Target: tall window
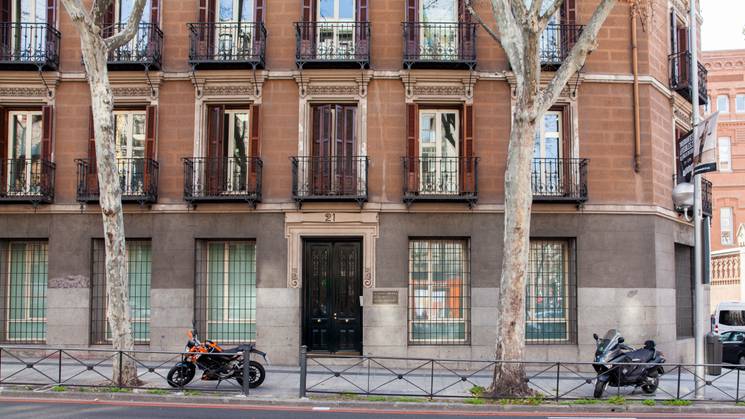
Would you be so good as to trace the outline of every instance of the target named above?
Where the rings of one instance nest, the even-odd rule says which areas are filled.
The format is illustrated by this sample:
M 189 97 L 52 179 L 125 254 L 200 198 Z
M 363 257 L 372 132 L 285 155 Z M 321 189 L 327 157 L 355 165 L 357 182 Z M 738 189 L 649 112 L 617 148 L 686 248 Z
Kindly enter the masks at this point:
M 745 94 L 737 94 L 736 97 L 736 113 L 745 113 Z
M 533 193 L 540 195 L 562 195 L 564 191 L 562 183 L 562 175 L 564 167 L 561 160 L 563 157 L 563 129 L 562 125 L 563 111 L 548 111 L 543 115 L 543 120 L 536 131 L 534 142 L 533 180 Z
M 39 193 L 40 186 L 42 147 L 42 111 L 10 111 L 8 115 L 9 128 L 8 133 L 8 151 L 7 156 L 11 159 L 6 169 L 7 188 L 8 194 L 18 194 L 25 195 Z
M 127 240 L 128 292 L 133 335 L 136 344 L 146 344 L 150 342 L 151 294 L 152 248 L 150 240 Z M 98 344 L 103 344 L 111 341 L 111 332 L 107 318 L 107 309 L 108 303 L 106 286 L 105 263 L 105 248 L 103 239 L 95 239 L 93 243 L 93 264 L 91 286 L 92 303 L 91 316 L 91 341 Z
M 215 49 L 217 58 L 233 59 L 240 54 L 251 53 L 254 36 L 254 0 L 219 0 L 215 2 L 216 29 L 215 40 Z
M 424 1 L 419 1 L 419 15 L 422 23 L 420 36 L 420 59 L 452 59 L 458 57 L 458 31 L 457 26 L 452 24 L 459 22 L 458 13 L 458 0 L 428 0 Z
M 733 207 L 720 207 L 720 227 L 721 245 L 733 245 L 733 228 L 734 224 L 733 215 Z
M 239 343 L 256 341 L 256 246 L 254 241 L 204 241 L 198 243 L 196 309 L 197 329 L 201 336 L 222 343 Z
M 144 25 L 151 23 L 158 24 L 158 22 L 151 22 L 151 18 L 152 0 L 146 0 L 140 23 L 140 27 L 134 37 L 127 43 L 118 49 L 119 55 L 132 59 L 137 60 L 147 56 L 151 33 L 150 29 Z M 120 0 L 115 2 L 115 9 L 116 23 L 124 27 L 128 21 L 129 17 L 133 13 L 136 0 Z
M 247 175 L 248 169 L 249 133 L 249 109 L 227 109 L 224 115 L 224 150 L 226 161 L 226 184 L 224 190 L 225 193 L 245 193 L 248 179 Z
M 43 343 L 46 338 L 46 294 L 48 278 L 47 269 L 47 243 L 38 241 L 8 241 L 0 244 L 0 278 L 2 286 L 2 293 L 0 302 L 2 322 L 2 340 L 17 343 Z
M 729 96 L 725 95 L 718 95 L 717 98 L 717 110 L 721 113 L 728 113 L 729 111 Z
M 14 22 L 20 23 L 14 27 L 12 45 L 13 55 L 23 59 L 38 59 L 44 57 L 47 38 L 47 0 L 14 0 L 12 3 L 12 14 Z
M 420 129 L 419 154 L 421 161 L 419 179 L 419 192 L 426 194 L 457 194 L 459 190 L 459 149 L 460 111 L 451 109 L 446 110 L 422 109 L 419 116 L 420 120 L 419 125 Z
M 469 323 L 470 307 L 470 270 L 468 242 L 464 240 L 437 239 L 437 240 L 418 239 L 409 241 L 409 342 L 415 344 L 459 344 L 468 343 L 470 339 Z
M 355 54 L 354 41 L 354 27 L 356 9 L 355 0 L 319 0 L 316 19 L 318 23 L 317 30 L 317 54 L 327 59 L 344 59 Z
M 114 111 L 115 127 L 115 139 L 116 155 L 119 167 L 121 187 L 123 193 L 134 195 L 144 193 L 145 160 L 146 130 L 146 111 Z
M 732 171 L 731 162 L 731 139 L 728 137 L 720 137 L 718 140 L 719 157 L 718 162 L 718 167 L 719 171 L 727 172 Z
M 311 195 L 358 195 L 364 191 L 365 159 L 357 155 L 357 132 L 356 105 L 321 105 L 312 107 L 312 124 L 313 128 L 310 147 L 311 155 L 308 168 L 308 184 L 306 190 Z
M 572 342 L 575 338 L 576 333 L 575 304 L 575 291 L 576 287 L 573 251 L 573 242 L 566 240 L 541 240 L 531 239 L 530 246 L 528 277 L 526 283 L 526 340 L 530 343 L 565 343 Z

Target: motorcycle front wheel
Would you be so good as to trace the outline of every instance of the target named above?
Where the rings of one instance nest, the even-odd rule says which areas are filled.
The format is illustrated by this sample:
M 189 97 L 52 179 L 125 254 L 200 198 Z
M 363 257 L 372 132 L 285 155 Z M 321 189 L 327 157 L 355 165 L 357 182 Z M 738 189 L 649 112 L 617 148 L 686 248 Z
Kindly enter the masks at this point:
M 659 383 L 659 375 L 657 371 L 654 371 L 649 373 L 646 383 L 641 386 L 641 390 L 646 394 L 651 394 L 655 393 L 658 387 Z
M 255 361 L 249 361 L 249 388 L 257 388 L 262 384 L 265 379 L 266 374 L 265 370 L 261 364 Z M 242 369 L 236 374 L 235 378 L 239 385 L 243 386 L 243 373 Z
M 194 377 L 196 368 L 193 364 L 187 365 L 179 364 L 170 369 L 167 375 L 167 381 L 169 385 L 175 388 L 179 388 L 183 387 L 189 383 Z
M 594 398 L 601 398 L 604 392 L 608 385 L 608 381 L 602 381 L 599 379 L 596 380 L 593 396 L 594 394 Z

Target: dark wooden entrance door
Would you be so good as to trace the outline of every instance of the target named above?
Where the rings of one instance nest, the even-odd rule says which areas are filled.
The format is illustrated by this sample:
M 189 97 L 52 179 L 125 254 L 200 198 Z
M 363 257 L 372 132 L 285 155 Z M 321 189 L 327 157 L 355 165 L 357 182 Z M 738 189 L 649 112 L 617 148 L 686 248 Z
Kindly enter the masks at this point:
M 310 351 L 347 352 L 362 352 L 362 313 L 360 305 L 361 287 L 361 242 L 357 240 L 306 240 L 304 244 L 303 277 L 305 295 L 304 314 L 304 343 Z

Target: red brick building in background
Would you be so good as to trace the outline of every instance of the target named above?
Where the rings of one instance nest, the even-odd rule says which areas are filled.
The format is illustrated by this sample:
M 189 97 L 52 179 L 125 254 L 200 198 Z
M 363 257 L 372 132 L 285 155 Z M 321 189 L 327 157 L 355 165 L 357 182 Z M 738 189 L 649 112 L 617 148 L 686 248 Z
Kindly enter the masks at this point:
M 109 57 L 130 262 L 130 291 L 136 342 L 153 350 L 181 350 L 186 330 L 195 322 L 201 335 L 225 343 L 253 340 L 279 363 L 295 363 L 301 343 L 316 351 L 465 359 L 492 358 L 502 240 L 504 174 L 515 81 L 503 52 L 465 12 L 459 0 L 150 0 L 139 35 Z M 631 9 L 620 1 L 599 33 L 598 46 L 541 123 L 536 140 L 532 182 L 534 197 L 526 331 L 529 359 L 590 360 L 594 351 L 592 333 L 620 327 L 630 344 L 655 339 L 671 361 L 692 361 L 691 226 L 674 209 L 671 196 L 676 168 L 676 134 L 691 130 L 687 1 L 655 1 L 655 21 L 638 27 L 638 78 L 632 72 Z M 101 224 L 89 115 L 89 93 L 75 29 L 57 0 L 48 0 L 46 10 L 34 10 L 39 2 L 2 0 L 0 10 L 0 173 L 0 341 L 78 347 L 108 343 Z M 544 80 L 559 66 L 598 1 L 568 0 L 542 38 Z M 108 26 L 127 20 L 132 0 L 117 0 L 105 19 Z M 706 70 L 700 67 L 702 92 L 706 92 Z M 639 85 L 638 102 L 633 97 L 635 79 Z
M 711 310 L 715 309 L 717 303 L 723 301 L 742 301 L 745 296 L 745 239 L 745 50 L 721 50 L 702 53 L 702 60 L 708 72 L 708 94 L 710 99 L 706 113 L 719 111 L 717 131 L 718 140 L 718 172 L 706 174 L 713 185 L 713 212 L 711 234 L 712 267 Z

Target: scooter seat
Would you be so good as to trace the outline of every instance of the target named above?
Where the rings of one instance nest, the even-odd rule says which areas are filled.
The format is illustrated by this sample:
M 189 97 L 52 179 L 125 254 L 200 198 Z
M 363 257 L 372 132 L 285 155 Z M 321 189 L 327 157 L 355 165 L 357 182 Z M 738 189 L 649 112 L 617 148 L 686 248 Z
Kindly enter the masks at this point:
M 222 353 L 238 353 L 248 349 L 249 351 L 252 347 L 252 345 L 246 344 L 242 344 L 238 346 L 233 348 L 224 349 Z
M 650 349 L 642 348 L 643 349 L 638 349 L 627 353 L 626 356 L 633 362 L 638 362 L 643 363 L 650 362 L 654 357 L 655 351 Z

